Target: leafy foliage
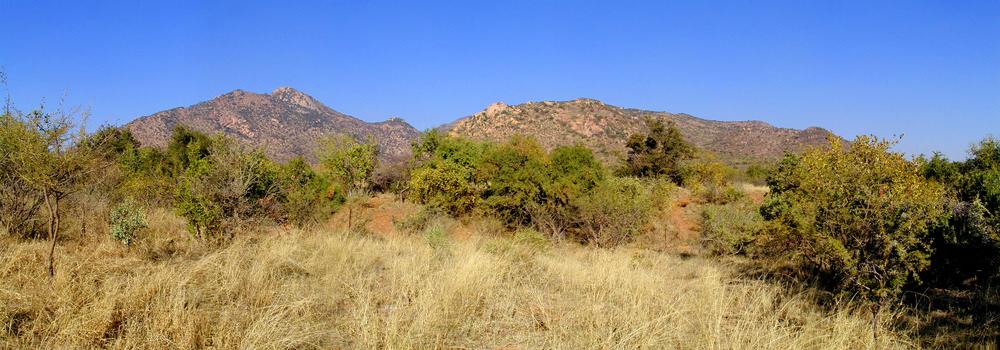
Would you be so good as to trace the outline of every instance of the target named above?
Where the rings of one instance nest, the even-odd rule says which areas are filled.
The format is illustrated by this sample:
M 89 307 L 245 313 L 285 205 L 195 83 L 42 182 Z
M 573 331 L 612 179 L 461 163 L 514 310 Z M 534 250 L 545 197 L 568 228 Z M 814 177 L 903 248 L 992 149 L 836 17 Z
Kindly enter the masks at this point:
M 940 154 L 935 154 L 928 160 L 924 160 L 922 171 L 925 177 L 944 183 L 949 189 L 951 199 L 947 203 L 951 214 L 948 220 L 937 225 L 932 232 L 936 252 L 933 258 L 932 268 L 927 277 L 941 284 L 954 284 L 971 278 L 987 286 L 990 279 L 1000 276 L 1000 142 L 992 138 L 987 138 L 970 148 L 970 158 L 963 162 L 951 162 Z
M 889 150 L 894 142 L 861 135 L 846 148 L 835 138 L 829 150 L 812 150 L 797 158 L 789 158 L 782 162 L 770 182 L 772 191 L 761 211 L 768 224 L 768 249 L 808 271 L 813 271 L 834 289 L 877 301 L 884 301 L 897 296 L 906 284 L 917 280 L 918 274 L 928 266 L 930 251 L 927 237 L 930 227 L 946 215 L 943 206 L 944 192 L 941 186 L 922 177 L 918 165 Z
M 252 224 L 254 219 L 266 217 L 275 218 L 278 192 L 277 169 L 260 150 L 247 151 L 232 145 L 220 138 L 211 141 L 209 157 L 195 160 L 185 171 L 177 188 L 175 204 L 178 214 L 188 219 L 190 232 L 197 237 L 204 237 L 209 234 L 226 233 L 232 228 L 239 225 Z
M 460 215 L 470 213 L 480 200 L 478 189 L 474 186 L 472 170 L 449 160 L 436 159 L 426 163 L 414 171 L 410 181 L 410 196 L 416 201 L 442 210 L 452 215 Z
M 140 206 L 132 198 L 128 198 L 112 210 L 109 217 L 109 227 L 112 238 L 126 245 L 130 245 L 136 238 L 136 233 L 141 230 L 147 227 L 148 223 L 144 209 Z
M 44 203 L 47 215 L 47 232 L 50 243 L 49 258 L 49 274 L 54 276 L 54 253 L 61 227 L 61 200 L 83 188 L 89 178 L 104 166 L 94 147 L 86 147 L 84 129 L 74 132 L 74 117 L 62 112 L 51 114 L 39 109 L 27 114 L 16 113 L 8 110 L 0 118 L 0 148 L 4 155 L 0 162 L 4 169 L 0 172 L 0 193 L 13 200 L 0 204 L 3 214 L 11 216 L 3 220 L 4 230 L 9 232 L 14 229 L 22 230 L 21 235 L 34 235 L 34 224 L 39 207 Z
M 477 167 L 479 171 L 477 175 L 486 186 L 482 196 L 486 208 L 513 227 L 530 225 L 532 205 L 543 202 L 545 194 L 544 188 L 548 180 L 546 166 L 547 161 L 545 151 L 531 138 L 514 138 L 508 142 L 489 149 L 481 162 Z
M 279 198 L 283 204 L 283 215 L 282 219 L 300 227 L 315 223 L 329 216 L 339 205 L 344 203 L 345 199 L 343 193 L 330 185 L 328 180 L 315 172 L 309 164 L 301 157 L 297 157 L 280 167 L 278 184 L 280 193 Z
M 756 205 L 746 199 L 726 204 L 709 204 L 704 207 L 701 216 L 701 226 L 703 233 L 704 246 L 712 253 L 723 255 L 747 253 L 763 226 L 763 219 Z
M 628 152 L 623 173 L 630 176 L 647 177 L 665 176 L 678 184 L 683 183 L 683 173 L 680 166 L 681 161 L 690 158 L 693 154 L 693 147 L 686 142 L 680 132 L 673 123 L 665 124 L 659 119 L 646 118 L 646 123 L 648 130 L 648 134 L 635 134 L 630 136 L 627 142 Z
M 649 221 L 649 212 L 653 206 L 653 200 L 648 189 L 640 180 L 632 178 L 611 178 L 596 187 L 592 192 L 581 198 L 577 205 L 580 209 L 580 218 L 587 241 L 600 246 L 609 246 L 628 242 L 638 235 L 640 231 Z
M 362 144 L 349 135 L 339 135 L 325 140 L 321 144 L 318 155 L 325 174 L 334 182 L 349 192 L 359 191 L 366 192 L 371 188 L 371 177 L 378 164 L 378 145 L 373 139 Z
M 582 146 L 564 146 L 553 149 L 550 154 L 547 166 L 547 179 L 543 186 L 544 198 L 540 203 L 535 203 L 529 208 L 532 223 L 552 236 L 560 238 L 565 237 L 579 226 L 579 202 L 596 187 L 607 179 L 606 171 L 593 154 L 590 149 Z
M 682 169 L 684 185 L 688 187 L 699 197 L 708 203 L 723 204 L 737 200 L 743 197 L 743 193 L 731 185 L 727 180 L 735 173 L 734 169 L 718 160 L 710 153 L 703 152 L 697 157 L 683 163 Z

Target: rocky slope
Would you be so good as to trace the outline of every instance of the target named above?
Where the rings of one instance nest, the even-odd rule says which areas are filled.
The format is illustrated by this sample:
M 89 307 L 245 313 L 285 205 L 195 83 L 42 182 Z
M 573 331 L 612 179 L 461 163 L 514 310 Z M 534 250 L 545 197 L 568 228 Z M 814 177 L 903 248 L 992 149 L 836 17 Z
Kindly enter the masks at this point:
M 284 161 L 300 155 L 315 160 L 314 151 L 318 140 L 325 136 L 342 133 L 361 139 L 371 136 L 379 143 L 384 159 L 397 159 L 406 157 L 410 151 L 410 145 L 419 132 L 401 119 L 395 118 L 380 123 L 369 123 L 331 109 L 310 96 L 291 88 L 281 87 L 268 94 L 262 94 L 236 90 L 207 101 L 187 107 L 171 109 L 139 118 L 126 125 L 140 142 L 146 145 L 161 147 L 166 145 L 175 126 L 184 125 L 209 134 L 221 133 L 240 142 L 264 149 L 270 157 Z
M 705 120 L 689 115 L 624 108 L 608 105 L 594 99 L 579 99 L 562 102 L 533 102 L 510 106 L 503 103 L 495 103 L 480 112 L 443 127 L 452 134 L 484 140 L 504 140 L 516 134 L 534 135 L 542 145 L 550 148 L 559 145 L 581 144 L 591 147 L 599 157 L 612 163 L 626 154 L 625 142 L 630 134 L 645 131 L 644 118 L 649 117 L 673 121 L 687 140 L 699 148 L 714 152 L 724 160 L 737 165 L 757 161 L 779 159 L 786 151 L 797 152 L 811 146 L 822 146 L 827 144 L 826 137 L 831 133 L 824 129 L 813 127 L 802 130 L 775 127 L 760 121 L 744 121 L 732 122 Z

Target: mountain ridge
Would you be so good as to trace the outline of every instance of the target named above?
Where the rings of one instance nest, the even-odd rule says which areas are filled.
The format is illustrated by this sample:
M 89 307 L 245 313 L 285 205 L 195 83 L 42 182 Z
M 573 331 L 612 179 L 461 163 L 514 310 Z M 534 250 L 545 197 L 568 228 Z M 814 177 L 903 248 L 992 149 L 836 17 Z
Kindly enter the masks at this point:
M 774 161 L 788 152 L 798 152 L 810 147 L 827 145 L 827 135 L 834 135 L 828 130 L 818 127 L 810 127 L 801 130 L 774 126 L 761 120 L 733 121 L 720 121 L 704 119 L 683 113 L 674 113 L 613 106 L 592 98 L 578 98 L 573 100 L 529 102 L 515 105 L 496 102 L 481 111 L 448 124 L 441 128 L 449 133 L 481 140 L 502 140 L 517 134 L 533 135 L 546 149 L 561 145 L 584 144 L 593 149 L 599 158 L 607 162 L 614 162 L 622 158 L 628 150 L 625 146 L 628 135 L 645 131 L 644 119 L 648 117 L 673 122 L 688 141 L 697 147 L 716 153 L 725 161 L 736 165 L 762 161 Z
M 817 127 L 798 129 L 777 127 L 760 120 L 734 121 L 715 121 L 686 114 L 618 107 L 592 98 L 578 98 L 573 100 L 529 102 L 513 105 L 495 101 L 479 112 L 442 125 L 439 129 L 454 135 L 480 140 L 503 141 L 517 134 L 534 136 L 546 149 L 561 145 L 581 144 L 590 147 L 601 160 L 611 164 L 623 158 L 627 151 L 625 144 L 629 135 L 645 131 L 644 119 L 651 118 L 673 122 L 688 141 L 697 147 L 718 154 L 722 160 L 735 165 L 779 159 L 785 152 L 797 152 L 813 146 L 824 146 L 830 131 Z M 381 148 L 383 160 L 403 160 L 409 156 L 411 143 L 419 137 L 419 131 L 401 118 L 394 117 L 378 122 L 368 122 L 334 110 L 311 96 L 290 87 L 279 87 L 268 93 L 258 93 L 237 89 L 186 107 L 177 107 L 137 118 L 125 125 L 145 146 L 164 147 L 168 142 L 173 128 L 181 124 L 209 134 L 221 133 L 245 144 L 261 147 L 270 156 L 282 162 L 298 155 L 314 162 L 317 141 L 331 134 L 348 134 L 360 140 L 372 136 Z
M 297 156 L 303 156 L 310 160 L 315 160 L 314 152 L 318 140 L 325 136 L 335 134 L 347 134 L 359 139 L 365 139 L 370 135 L 378 142 L 384 159 L 405 159 L 409 154 L 411 141 L 415 140 L 419 132 L 399 117 L 379 122 L 368 122 L 332 109 L 314 98 L 291 87 L 279 87 L 268 93 L 256 93 L 238 89 L 186 107 L 177 107 L 137 118 L 125 125 L 143 144 L 158 147 L 166 146 L 174 126 L 184 125 L 199 131 L 212 134 L 221 133 L 243 143 L 262 147 L 268 155 L 278 160 L 287 160 Z

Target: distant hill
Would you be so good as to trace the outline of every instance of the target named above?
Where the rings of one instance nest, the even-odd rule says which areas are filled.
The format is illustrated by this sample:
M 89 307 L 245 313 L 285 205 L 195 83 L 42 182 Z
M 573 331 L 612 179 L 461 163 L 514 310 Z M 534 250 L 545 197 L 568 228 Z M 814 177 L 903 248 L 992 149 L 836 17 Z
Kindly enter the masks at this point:
M 787 151 L 798 152 L 808 147 L 826 145 L 827 130 L 813 127 L 802 130 L 775 127 L 760 121 L 744 121 L 732 122 L 707 120 L 688 115 L 617 107 L 591 99 L 578 99 L 570 101 L 531 102 L 512 106 L 496 102 L 480 112 L 442 127 L 450 133 L 480 140 L 502 141 L 518 134 L 535 136 L 543 146 L 550 148 L 560 145 L 582 144 L 593 149 L 601 160 L 612 163 L 622 158 L 626 152 L 625 143 L 630 134 L 645 131 L 644 118 L 649 117 L 673 121 L 688 141 L 700 148 L 714 152 L 727 162 L 737 165 L 757 161 L 778 159 Z M 158 147 L 166 146 L 175 125 L 184 125 L 209 134 L 221 133 L 239 142 L 263 148 L 274 159 L 284 161 L 300 155 L 315 161 L 314 151 L 318 140 L 327 135 L 346 134 L 362 139 L 372 136 L 380 144 L 384 160 L 406 158 L 410 153 L 410 143 L 419 136 L 419 131 L 399 118 L 376 123 L 369 123 L 333 110 L 308 95 L 289 87 L 281 87 L 268 94 L 236 90 L 188 107 L 175 108 L 139 118 L 126 125 L 142 144 Z
M 139 118 L 125 125 L 142 144 L 160 147 L 167 145 L 174 126 L 181 124 L 209 134 L 221 133 L 243 143 L 263 148 L 267 154 L 275 159 L 284 161 L 300 155 L 313 161 L 317 140 L 326 135 L 347 134 L 362 139 L 372 136 L 380 145 L 384 159 L 400 159 L 409 156 L 411 142 L 418 136 L 419 132 L 401 119 L 395 118 L 380 123 L 369 123 L 331 109 L 310 96 L 289 87 L 281 87 L 268 94 L 262 94 L 237 90 L 188 107 L 175 108 Z
M 479 113 L 466 117 L 444 127 L 449 133 L 482 140 L 504 140 L 516 134 L 532 135 L 544 146 L 549 148 L 561 145 L 581 144 L 592 148 L 601 159 L 610 162 L 615 162 L 626 154 L 626 141 L 630 134 L 645 131 L 644 118 L 649 117 L 673 121 L 686 139 L 697 147 L 714 152 L 727 162 L 737 165 L 755 161 L 779 159 L 786 151 L 798 152 L 810 146 L 827 146 L 826 136 L 831 133 L 825 129 L 813 127 L 802 130 L 775 127 L 760 121 L 740 121 L 734 122 L 706 120 L 689 115 L 624 108 L 608 105 L 594 99 L 577 99 L 572 101 L 554 102 L 533 102 L 510 106 L 503 103 L 494 103 Z

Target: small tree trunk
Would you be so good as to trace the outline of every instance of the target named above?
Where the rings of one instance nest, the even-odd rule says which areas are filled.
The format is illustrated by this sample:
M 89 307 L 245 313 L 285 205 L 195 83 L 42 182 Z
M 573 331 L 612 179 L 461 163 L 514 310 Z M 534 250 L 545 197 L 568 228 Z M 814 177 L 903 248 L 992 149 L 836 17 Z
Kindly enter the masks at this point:
M 54 276 L 54 251 L 57 240 L 59 225 L 59 200 L 58 195 L 52 195 L 46 190 L 44 194 L 45 202 L 49 212 L 48 232 L 50 243 L 50 249 L 48 259 L 48 270 L 50 278 Z
M 878 305 L 873 308 L 872 313 L 872 327 L 873 341 L 874 345 L 878 343 L 879 336 L 878 329 L 878 323 L 880 311 L 882 307 L 881 300 Z
M 349 212 L 348 217 L 348 230 L 353 230 L 352 220 L 353 212 L 353 207 L 349 204 L 348 203 L 348 208 Z

